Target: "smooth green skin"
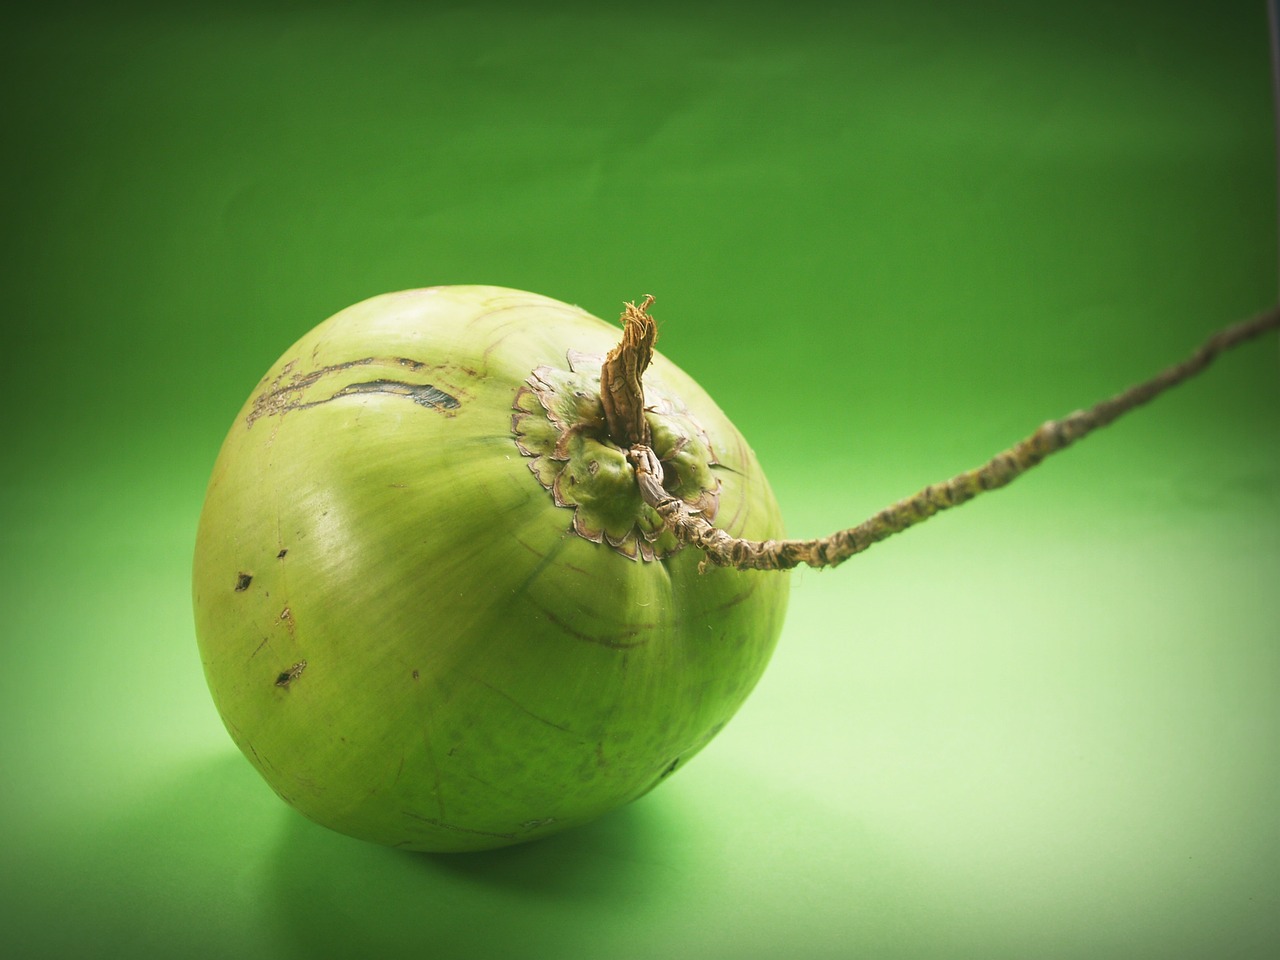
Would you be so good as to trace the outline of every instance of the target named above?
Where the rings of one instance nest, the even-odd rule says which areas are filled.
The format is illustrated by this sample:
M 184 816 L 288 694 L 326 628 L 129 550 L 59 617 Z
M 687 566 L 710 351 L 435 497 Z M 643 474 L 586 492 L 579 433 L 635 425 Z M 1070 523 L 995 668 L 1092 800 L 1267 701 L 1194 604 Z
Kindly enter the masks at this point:
M 738 709 L 764 671 L 784 621 L 787 575 L 708 568 L 691 548 L 658 563 L 631 560 L 571 532 L 572 512 L 553 503 L 512 440 L 512 401 L 525 378 L 538 365 L 564 366 L 566 349 L 603 354 L 618 340 L 618 329 L 558 300 L 496 287 L 438 287 L 379 296 L 346 309 L 305 335 L 267 373 L 234 422 L 215 465 L 199 527 L 193 569 L 197 637 L 210 690 L 231 736 L 279 795 L 311 819 L 348 835 L 410 849 L 439 851 L 490 848 L 533 839 L 592 819 L 645 793 L 707 744 Z M 712 438 L 723 486 L 718 523 L 735 535 L 764 539 L 782 534 L 777 504 L 752 451 L 718 408 L 692 380 L 658 354 L 645 380 L 680 397 Z M 456 410 L 434 409 L 392 392 L 360 393 L 329 399 L 345 386 L 381 379 L 429 383 L 459 400 Z M 255 399 L 300 373 L 337 367 L 300 390 L 276 395 L 292 408 L 254 417 Z M 302 660 L 307 664 L 287 685 L 276 681 Z

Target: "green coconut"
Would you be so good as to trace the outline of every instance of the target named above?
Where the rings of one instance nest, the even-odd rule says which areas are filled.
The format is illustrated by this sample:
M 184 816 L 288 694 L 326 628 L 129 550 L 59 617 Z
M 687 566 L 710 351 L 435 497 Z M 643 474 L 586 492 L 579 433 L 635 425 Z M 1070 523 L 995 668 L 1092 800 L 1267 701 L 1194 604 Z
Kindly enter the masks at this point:
M 767 665 L 783 623 L 791 567 L 831 567 L 943 511 L 1004 486 L 1047 458 L 1203 370 L 1222 352 L 1280 328 L 1278 308 L 1218 331 L 1188 357 L 1114 397 L 1049 422 L 985 463 L 895 502 L 856 526 L 819 538 L 784 541 L 777 503 L 750 447 L 704 390 L 652 348 L 656 329 L 644 305 L 627 305 L 621 332 L 577 308 L 530 293 L 488 286 L 453 286 L 386 294 L 348 308 L 305 335 L 267 372 L 235 420 L 217 459 L 198 530 L 193 578 L 197 636 L 212 697 L 234 741 L 281 797 L 318 823 L 362 839 L 426 852 L 479 849 L 531 840 L 590 820 L 651 790 L 707 745 L 746 699 Z
M 319 824 L 364 840 L 422 851 L 472 850 L 528 841 L 589 821 L 646 793 L 697 754 L 728 722 L 760 679 L 780 634 L 789 588 L 786 574 L 706 564 L 641 496 L 626 446 L 611 439 L 601 398 L 601 368 L 620 331 L 576 307 L 530 293 L 489 286 L 450 286 L 381 295 L 343 310 L 305 335 L 266 373 L 238 414 L 217 457 L 200 521 L 194 561 L 194 608 L 199 649 L 212 698 L 234 742 L 282 799 Z M 733 537 L 764 541 L 782 536 L 780 511 L 756 456 L 722 411 L 690 377 L 656 352 L 644 376 L 644 419 L 666 495 Z

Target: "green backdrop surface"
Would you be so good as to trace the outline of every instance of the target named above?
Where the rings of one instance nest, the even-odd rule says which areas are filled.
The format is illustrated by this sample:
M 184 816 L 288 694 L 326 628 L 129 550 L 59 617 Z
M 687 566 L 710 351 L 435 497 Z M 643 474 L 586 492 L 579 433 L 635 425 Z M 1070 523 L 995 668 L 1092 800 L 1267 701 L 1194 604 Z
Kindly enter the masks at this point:
M 1216 328 L 1268 306 L 1277 293 L 1275 150 L 1266 11 L 1262 3 L 658 3 L 641 5 L 474 3 L 44 4 L 4 23 L 3 392 L 7 457 L 0 475 L 0 770 L 0 942 L 9 956 L 750 958 L 763 957 L 1268 957 L 1280 950 L 1280 360 L 1274 338 L 1249 347 L 1007 489 L 883 544 L 834 572 L 796 574 L 788 622 L 772 666 L 744 710 L 705 752 L 650 796 L 588 827 L 533 845 L 466 857 L 413 856 L 332 835 L 284 807 L 234 749 L 207 696 L 191 625 L 189 570 L 196 519 L 220 439 L 259 376 L 302 332 L 349 303 L 389 290 L 445 283 L 492 283 L 538 291 L 613 318 L 624 301 L 655 293 L 662 350 L 701 382 L 753 443 L 795 535 L 820 535 L 985 459 L 1040 424 L 1110 394 L 1178 359 Z

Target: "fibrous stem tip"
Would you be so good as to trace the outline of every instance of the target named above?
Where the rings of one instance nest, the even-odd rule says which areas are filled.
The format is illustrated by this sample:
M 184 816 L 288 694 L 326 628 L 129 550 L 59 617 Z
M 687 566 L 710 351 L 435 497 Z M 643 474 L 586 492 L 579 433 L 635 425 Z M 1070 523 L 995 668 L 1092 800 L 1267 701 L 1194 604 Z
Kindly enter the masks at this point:
M 635 303 L 626 303 L 621 319 L 623 330 L 621 342 L 608 353 L 601 370 L 601 399 L 610 440 L 626 450 L 637 444 L 648 444 L 650 435 L 644 412 L 643 375 L 651 360 L 657 335 L 656 323 L 647 311 L 654 300 L 653 295 L 646 295 L 638 307 Z

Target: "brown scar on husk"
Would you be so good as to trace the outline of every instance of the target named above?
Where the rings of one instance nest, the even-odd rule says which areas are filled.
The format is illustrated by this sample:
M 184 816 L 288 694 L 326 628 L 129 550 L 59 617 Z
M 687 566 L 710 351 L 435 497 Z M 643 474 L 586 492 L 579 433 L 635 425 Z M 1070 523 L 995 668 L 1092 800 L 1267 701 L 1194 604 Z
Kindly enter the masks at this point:
M 234 590 L 236 592 L 243 592 L 247 590 L 253 579 L 253 574 L 242 571 L 238 573 Z
M 432 384 L 417 384 L 395 379 L 381 378 L 359 383 L 348 384 L 327 397 L 309 401 L 304 399 L 304 393 L 323 379 L 334 374 L 364 366 L 400 367 L 415 373 L 428 369 L 428 363 L 403 357 L 365 357 L 341 363 L 328 365 L 302 374 L 293 373 L 297 360 L 290 361 L 281 368 L 280 372 L 254 400 L 253 407 L 245 416 L 245 429 L 251 429 L 255 421 L 262 417 L 281 416 L 291 411 L 311 408 L 343 397 L 372 393 L 404 396 L 425 407 L 450 415 L 463 405 L 457 397 Z M 437 365 L 433 370 L 442 371 L 444 367 Z

